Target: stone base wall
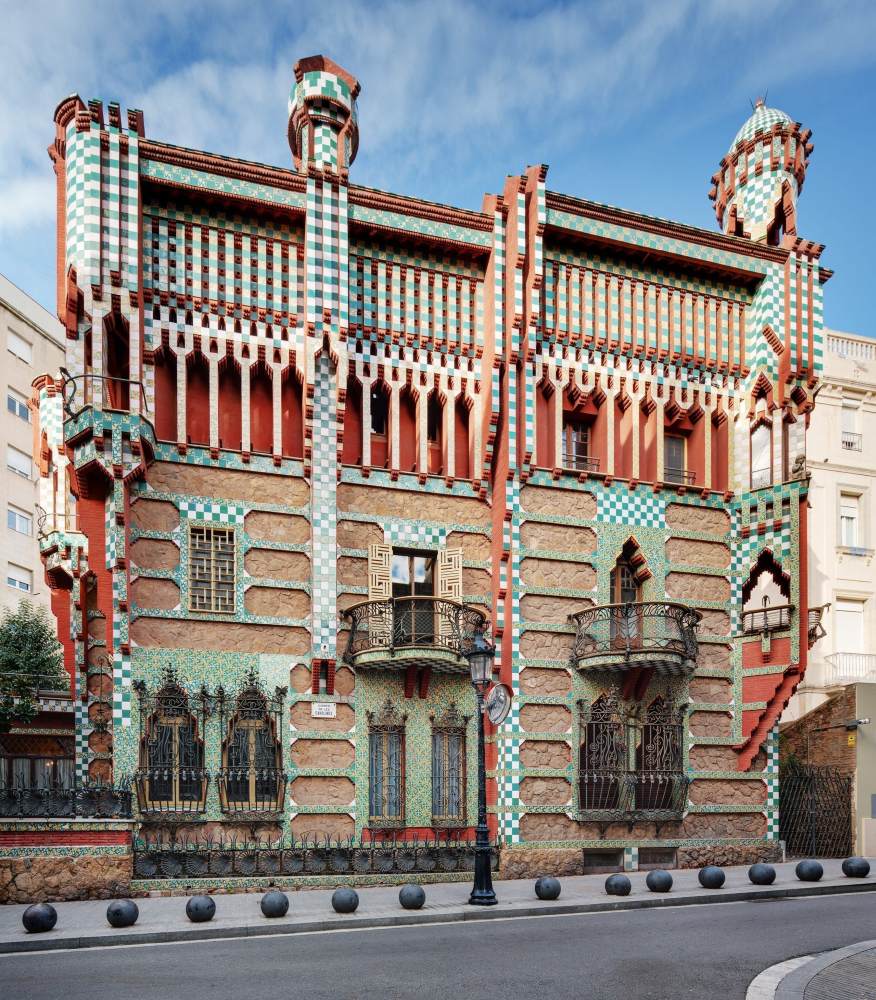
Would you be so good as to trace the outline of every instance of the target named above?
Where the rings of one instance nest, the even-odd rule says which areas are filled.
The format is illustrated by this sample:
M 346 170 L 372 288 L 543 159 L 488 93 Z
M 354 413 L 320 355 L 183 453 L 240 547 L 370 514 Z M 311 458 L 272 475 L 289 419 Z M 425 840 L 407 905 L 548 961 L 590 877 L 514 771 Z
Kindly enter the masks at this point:
M 679 848 L 677 858 L 679 868 L 698 868 L 708 865 L 728 866 L 739 865 L 751 865 L 759 862 L 766 863 L 778 863 L 784 860 L 782 848 L 779 842 L 766 842 L 755 845 L 714 845 Z
M 526 849 L 501 851 L 497 877 L 503 879 L 517 879 L 532 878 L 544 875 L 560 876 L 579 875 L 583 873 L 583 851 L 579 848 L 558 848 L 534 847 Z
M 128 897 L 131 891 L 132 857 L 129 853 L 122 855 L 81 855 L 77 856 L 51 855 L 13 857 L 0 857 L 0 903 L 17 903 L 50 902 L 74 900 Z

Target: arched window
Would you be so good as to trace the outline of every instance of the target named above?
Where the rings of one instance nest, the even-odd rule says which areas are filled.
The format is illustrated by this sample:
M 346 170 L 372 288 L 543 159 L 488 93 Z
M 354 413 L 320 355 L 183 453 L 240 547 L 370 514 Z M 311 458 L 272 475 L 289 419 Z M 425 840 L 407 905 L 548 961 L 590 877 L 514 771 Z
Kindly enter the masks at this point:
M 155 355 L 154 360 L 155 409 L 154 422 L 156 435 L 160 440 L 177 441 L 177 365 L 176 356 L 163 346 Z
M 209 368 L 206 358 L 197 350 L 187 358 L 186 419 L 187 443 L 197 445 L 208 445 L 210 438 L 210 383 Z
M 375 468 L 388 468 L 389 452 L 388 446 L 390 423 L 390 394 L 387 385 L 381 381 L 373 384 L 370 391 L 370 402 L 371 466 Z
M 455 704 L 451 704 L 440 720 L 433 717 L 432 738 L 432 827 L 439 829 L 465 825 L 466 807 L 466 720 L 459 715 Z
M 224 691 L 218 693 L 224 732 L 220 796 L 223 810 L 227 812 L 273 812 L 282 810 L 285 790 L 285 775 L 282 771 L 282 744 L 277 732 L 285 690 L 279 689 L 273 699 L 269 699 L 254 675 L 250 674 L 243 689 L 235 700 L 232 714 L 226 723 Z
M 393 703 L 388 699 L 379 714 L 368 713 L 369 733 L 369 826 L 379 828 L 399 827 L 405 824 L 405 730 L 406 716 L 399 716 Z
M 454 476 L 459 479 L 471 479 L 472 473 L 470 426 L 470 412 L 465 398 L 460 395 L 457 399 L 455 406 Z
M 303 391 L 301 383 L 294 368 L 290 366 L 283 374 L 281 393 L 281 421 L 282 455 L 300 460 L 304 455 Z
M 753 634 L 770 632 L 789 628 L 792 608 L 790 604 L 790 577 L 783 570 L 769 549 L 764 549 L 761 553 L 742 589 L 743 608 L 742 621 L 744 634 Z
M 273 391 L 271 370 L 262 363 L 258 363 L 250 369 L 250 445 L 253 452 L 271 454 L 273 450 Z
M 112 409 L 130 410 L 130 358 L 129 325 L 120 314 L 112 313 L 106 317 L 103 324 L 104 344 L 105 405 Z
M 241 377 L 239 365 L 233 358 L 226 356 L 219 365 L 218 391 L 218 417 L 219 447 L 226 450 L 241 451 L 242 430 Z
M 443 472 L 443 440 L 444 436 L 443 419 L 443 406 L 437 392 L 432 391 L 427 398 L 427 434 L 428 470 L 430 474 L 439 475 Z
M 190 709 L 188 694 L 177 681 L 172 670 L 167 670 L 162 686 L 153 697 L 148 696 L 144 684 L 135 685 L 140 701 L 141 732 L 139 769 L 136 782 L 139 806 L 142 812 L 201 812 L 205 807 L 208 778 L 204 769 L 203 719 L 205 713 L 203 702 L 200 720 Z

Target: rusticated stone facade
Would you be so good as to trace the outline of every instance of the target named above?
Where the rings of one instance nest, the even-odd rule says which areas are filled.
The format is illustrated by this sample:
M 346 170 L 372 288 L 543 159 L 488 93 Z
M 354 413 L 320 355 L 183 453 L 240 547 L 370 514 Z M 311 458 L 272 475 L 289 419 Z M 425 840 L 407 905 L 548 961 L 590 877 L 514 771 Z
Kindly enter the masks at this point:
M 80 698 L 78 778 L 132 778 L 138 837 L 132 891 L 162 885 L 155 844 L 258 828 L 293 844 L 346 840 L 346 851 L 391 839 L 438 871 L 473 836 L 477 805 L 475 704 L 465 655 L 475 632 L 486 629 L 496 644 L 496 678 L 513 696 L 509 716 L 487 730 L 489 824 L 505 875 L 583 871 L 587 852 L 612 851 L 634 870 L 640 848 L 669 850 L 680 860 L 768 855 L 776 849 L 776 721 L 805 670 L 810 633 L 805 560 L 807 481 L 796 478 L 818 382 L 823 281 L 819 246 L 797 236 L 795 208 L 809 149 L 808 136 L 779 111 L 758 107 L 739 133 L 714 182 L 719 234 L 615 209 L 549 191 L 544 166 L 510 177 L 473 212 L 371 190 L 350 182 L 358 144 L 358 80 L 322 55 L 299 61 L 290 98 L 291 170 L 178 149 L 146 138 L 143 114 L 70 97 L 57 108 L 52 150 L 63 216 L 58 309 L 67 330 L 67 387 L 51 373 L 34 387 L 42 440 L 41 502 L 50 515 L 43 550 L 48 584 L 69 618 L 59 629 Z M 751 184 L 764 173 L 789 186 L 781 199 Z M 440 839 L 441 858 L 411 844 Z M 96 251 L 87 234 L 112 232 Z

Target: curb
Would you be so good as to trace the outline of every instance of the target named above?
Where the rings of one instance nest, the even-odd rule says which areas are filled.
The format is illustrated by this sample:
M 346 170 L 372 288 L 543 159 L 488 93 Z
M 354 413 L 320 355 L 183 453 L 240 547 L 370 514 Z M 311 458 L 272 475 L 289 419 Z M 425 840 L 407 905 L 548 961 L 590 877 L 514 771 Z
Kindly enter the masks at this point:
M 863 952 L 876 948 L 876 940 L 867 940 L 842 948 L 827 952 L 813 958 L 798 968 L 788 973 L 779 983 L 774 994 L 775 1000 L 799 1000 L 804 997 L 805 991 L 811 981 L 817 975 L 837 962 Z
M 107 932 L 97 935 L 46 940 L 39 935 L 28 935 L 23 940 L 0 941 L 0 954 L 52 951 L 99 947 L 209 940 L 237 937 L 253 937 L 367 929 L 479 920 L 525 918 L 622 911 L 771 899 L 804 897 L 876 891 L 876 881 L 831 885 L 802 885 L 753 890 L 704 890 L 703 895 L 652 895 L 638 899 L 622 899 L 580 903 L 567 903 L 548 907 L 533 905 L 517 907 L 476 908 L 428 913 L 401 913 L 393 915 L 310 920 L 297 923 L 274 923 L 266 919 L 263 923 L 230 926 L 114 934 Z

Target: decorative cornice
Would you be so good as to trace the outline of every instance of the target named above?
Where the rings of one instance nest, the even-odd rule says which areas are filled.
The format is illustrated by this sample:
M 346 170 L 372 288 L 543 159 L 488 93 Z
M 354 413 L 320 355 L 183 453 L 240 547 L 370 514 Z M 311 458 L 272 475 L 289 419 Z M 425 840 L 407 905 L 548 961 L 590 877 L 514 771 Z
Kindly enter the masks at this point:
M 420 217 L 434 221 L 456 225 L 484 232 L 492 232 L 494 227 L 493 217 L 489 214 L 462 209 L 447 205 L 395 194 L 361 186 L 351 185 L 349 189 L 349 202 L 375 209 Z
M 216 174 L 298 192 L 306 191 L 306 177 L 291 170 L 266 165 L 251 161 L 171 145 L 150 140 L 142 140 L 138 146 L 141 158 Z M 221 197 L 223 192 L 217 192 Z

